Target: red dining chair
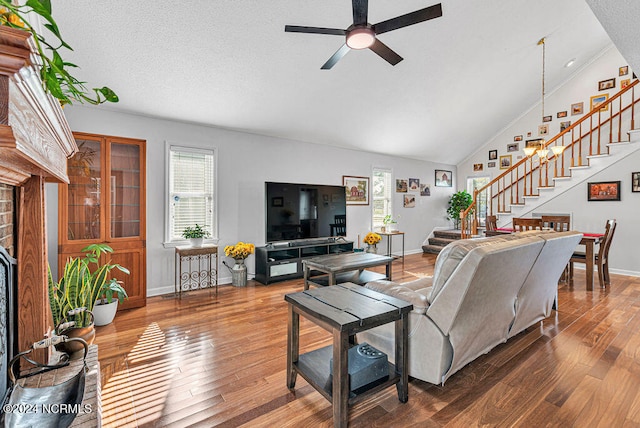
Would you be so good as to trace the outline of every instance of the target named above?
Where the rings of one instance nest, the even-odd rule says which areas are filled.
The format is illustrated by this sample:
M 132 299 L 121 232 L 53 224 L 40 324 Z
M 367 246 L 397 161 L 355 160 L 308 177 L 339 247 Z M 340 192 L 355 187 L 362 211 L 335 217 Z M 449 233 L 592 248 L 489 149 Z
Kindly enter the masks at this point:
M 610 284 L 609 266 L 608 259 L 608 255 L 617 224 L 615 219 L 606 220 L 605 232 L 600 243 L 598 252 L 595 257 L 595 263 L 598 269 L 599 285 L 603 288 Z M 570 260 L 570 278 L 573 279 L 573 263 L 586 263 L 586 254 L 581 252 L 574 252 Z

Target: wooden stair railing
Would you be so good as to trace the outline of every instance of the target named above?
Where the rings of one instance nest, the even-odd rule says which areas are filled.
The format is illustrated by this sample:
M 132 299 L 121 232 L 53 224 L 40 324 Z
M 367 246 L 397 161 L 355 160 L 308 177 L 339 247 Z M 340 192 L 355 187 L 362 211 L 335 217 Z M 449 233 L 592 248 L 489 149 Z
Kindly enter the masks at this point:
M 488 214 L 501 213 L 509 213 L 511 205 L 524 205 L 526 197 L 537 197 L 540 189 L 553 187 L 553 180 L 559 178 L 567 178 L 571 176 L 564 173 L 566 169 L 588 167 L 588 157 L 606 155 L 602 150 L 608 143 L 623 142 L 623 135 L 635 128 L 635 105 L 640 102 L 640 97 L 636 99 L 635 90 L 639 80 L 635 79 L 631 84 L 592 110 L 580 119 L 545 143 L 545 148 L 549 149 L 555 146 L 565 146 L 564 150 L 558 157 L 551 153 L 544 162 L 534 162 L 534 156 L 525 157 L 481 188 L 474 190 L 472 205 L 460 213 L 460 219 L 471 217 L 470 226 L 461 221 L 461 234 L 463 239 L 477 234 L 478 222 L 476 204 L 480 193 L 487 192 Z

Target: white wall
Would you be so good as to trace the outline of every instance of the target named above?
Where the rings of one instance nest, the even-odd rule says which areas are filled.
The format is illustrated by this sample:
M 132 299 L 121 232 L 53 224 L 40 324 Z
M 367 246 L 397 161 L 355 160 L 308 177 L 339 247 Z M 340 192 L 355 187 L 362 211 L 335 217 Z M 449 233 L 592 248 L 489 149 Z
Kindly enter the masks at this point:
M 617 230 L 610 252 L 610 268 L 614 272 L 640 276 L 640 257 L 637 248 L 640 237 L 637 214 L 640 207 L 640 193 L 631 193 L 631 172 L 640 171 L 640 152 L 636 152 L 623 160 L 595 175 L 587 181 L 621 180 L 621 202 L 587 202 L 586 182 L 581 184 L 547 203 L 535 209 L 536 212 L 557 213 L 572 212 L 572 229 L 588 232 L 602 232 L 607 218 L 616 218 L 618 222 Z M 552 115 L 548 138 L 558 134 L 561 121 L 570 120 L 575 123 L 582 115 L 572 116 L 570 110 L 571 104 L 584 101 L 584 112 L 588 113 L 590 106 L 590 97 L 602 93 L 597 90 L 598 81 L 616 77 L 616 91 L 608 90 L 610 97 L 620 89 L 620 79 L 631 78 L 632 69 L 627 76 L 618 76 L 618 68 L 628 64 L 615 48 L 611 48 L 578 72 L 562 86 L 548 95 L 545 100 L 545 115 Z M 518 156 L 524 156 L 522 151 L 527 132 L 532 131 L 532 138 L 536 138 L 538 125 L 541 124 L 541 105 L 537 104 L 492 139 L 484 144 L 470 157 L 458 165 L 458 186 L 462 188 L 468 177 L 477 176 L 489 176 L 493 178 L 501 173 L 499 165 L 494 168 L 487 168 L 489 150 L 498 150 L 498 155 L 512 154 L 514 163 L 518 160 Z M 507 144 L 513 143 L 515 135 L 523 135 L 523 140 L 520 144 L 520 151 L 507 153 Z M 484 172 L 473 172 L 473 163 L 484 163 Z M 568 110 L 567 118 L 558 119 L 555 113 Z
M 449 225 L 445 212 L 448 200 L 455 186 L 450 188 L 434 187 L 434 169 L 456 170 L 454 166 L 361 152 L 209 127 L 112 112 L 102 108 L 74 106 L 64 110 L 73 131 L 146 139 L 147 146 L 147 295 L 167 294 L 173 291 L 174 249 L 163 247 L 165 198 L 165 141 L 194 147 L 217 148 L 219 209 L 218 224 L 220 248 L 241 240 L 261 245 L 265 244 L 264 181 L 274 181 L 342 185 L 342 175 L 371 176 L 372 167 L 393 168 L 395 178 L 417 178 L 431 185 L 431 197 L 417 197 L 416 208 L 403 208 L 403 194 L 394 193 L 394 215 L 400 215 L 399 229 L 406 232 L 406 252 L 422 251 L 421 244 L 434 227 Z M 359 234 L 361 238 L 371 229 L 371 206 L 347 206 L 347 238 L 356 241 Z M 49 234 L 50 243 L 57 243 L 57 187 L 47 186 Z M 220 264 L 220 283 L 230 282 L 230 273 Z M 56 266 L 56 244 L 50 246 L 49 255 L 51 266 Z M 252 255 L 247 262 L 250 274 L 254 272 Z M 400 251 L 400 239 L 395 239 L 393 251 Z

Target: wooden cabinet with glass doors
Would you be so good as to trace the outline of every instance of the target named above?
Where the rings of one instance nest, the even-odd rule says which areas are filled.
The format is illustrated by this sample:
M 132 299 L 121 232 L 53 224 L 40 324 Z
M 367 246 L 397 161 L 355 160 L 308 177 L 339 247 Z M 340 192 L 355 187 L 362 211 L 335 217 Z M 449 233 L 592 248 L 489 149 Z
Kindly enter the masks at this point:
M 93 243 L 106 243 L 115 251 L 106 257 L 130 270 L 130 276 L 115 270 L 111 271 L 123 284 L 129 296 L 118 308 L 123 309 L 144 306 L 146 302 L 146 199 L 145 141 L 141 140 L 82 133 L 74 133 L 79 150 L 68 162 L 69 185 L 63 184 L 59 185 L 59 273 L 68 259 L 82 255 L 81 249 Z

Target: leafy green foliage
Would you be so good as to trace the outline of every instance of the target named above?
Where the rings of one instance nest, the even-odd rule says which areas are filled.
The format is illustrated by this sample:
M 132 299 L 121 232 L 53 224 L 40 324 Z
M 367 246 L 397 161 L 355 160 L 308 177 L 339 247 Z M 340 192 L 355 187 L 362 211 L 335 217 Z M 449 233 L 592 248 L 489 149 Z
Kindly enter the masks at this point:
M 50 0 L 27 0 L 23 6 L 16 6 L 9 0 L 0 0 L 0 7 L 9 18 L 2 19 L 0 24 L 14 28 L 25 30 L 31 33 L 36 47 L 36 52 L 40 58 L 42 63 L 40 75 L 45 90 L 60 101 L 61 105 L 70 104 L 74 101 L 82 103 L 99 104 L 106 102 L 118 102 L 118 97 L 114 91 L 107 87 L 87 89 L 84 84 L 70 74 L 69 68 L 78 68 L 75 64 L 63 60 L 59 52 L 61 48 L 73 50 L 63 39 L 57 24 L 52 16 L 51 4 Z M 31 12 L 37 14 L 42 18 L 44 27 L 51 33 L 53 41 L 47 39 L 34 28 L 25 17 Z M 19 19 L 10 19 L 12 15 Z
M 473 201 L 472 195 L 465 191 L 460 191 L 453 194 L 450 199 L 448 203 L 448 207 L 446 211 L 447 215 L 447 220 L 454 220 L 455 228 L 458 229 L 460 225 L 460 213 L 471 205 Z
M 196 238 L 207 238 L 210 234 L 206 228 L 197 224 L 194 227 L 190 226 L 186 227 L 182 232 L 182 236 L 187 239 Z
M 50 267 L 48 271 L 48 287 L 49 301 L 55 327 L 65 320 L 76 322 L 76 327 L 85 327 L 91 324 L 91 316 L 87 311 L 73 315 L 69 320 L 69 312 L 79 308 L 84 308 L 88 311 L 92 310 L 97 300 L 103 295 L 110 303 L 115 292 L 118 296 L 119 301 L 129 296 L 116 278 L 109 278 L 111 270 L 115 268 L 129 275 L 129 270 L 117 264 L 105 263 L 100 265 L 100 258 L 103 254 L 107 255 L 113 252 L 112 248 L 105 244 L 92 244 L 83 249 L 84 257 L 70 258 L 65 265 L 63 273 L 58 283 L 53 280 Z M 90 270 L 94 264 L 94 271 Z

